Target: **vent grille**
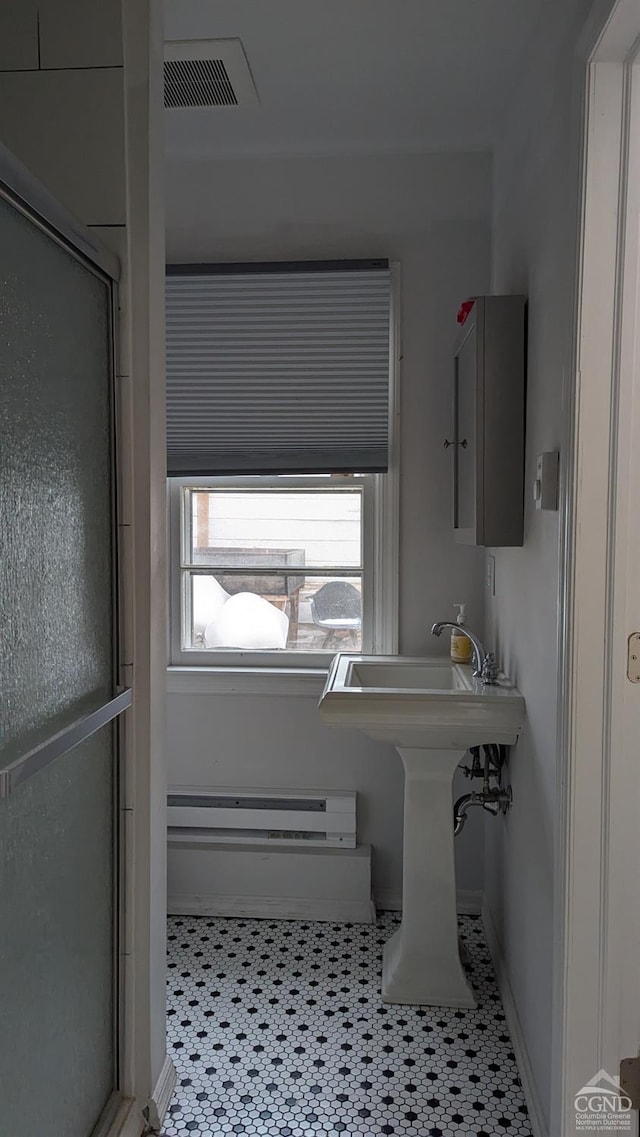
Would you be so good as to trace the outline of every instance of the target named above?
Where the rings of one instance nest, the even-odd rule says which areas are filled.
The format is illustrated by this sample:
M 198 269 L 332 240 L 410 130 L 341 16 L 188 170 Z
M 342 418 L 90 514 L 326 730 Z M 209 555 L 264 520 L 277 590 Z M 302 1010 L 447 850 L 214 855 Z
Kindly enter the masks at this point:
M 237 106 L 239 101 L 223 60 L 217 59 L 177 59 L 164 61 L 164 103 L 166 108 L 184 108 L 222 106 Z
M 228 795 L 190 794 L 186 793 L 173 794 L 169 793 L 167 800 L 168 808 L 182 807 L 191 808 L 273 810 L 317 812 L 326 812 L 326 800 L 317 798 L 288 798 L 247 796 L 233 798 Z

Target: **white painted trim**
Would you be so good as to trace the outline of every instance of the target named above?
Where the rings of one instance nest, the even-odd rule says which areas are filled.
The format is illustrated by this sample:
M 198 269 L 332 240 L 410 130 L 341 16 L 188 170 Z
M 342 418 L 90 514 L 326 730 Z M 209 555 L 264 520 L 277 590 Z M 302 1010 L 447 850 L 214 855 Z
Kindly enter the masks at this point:
M 608 646 L 606 823 L 607 837 L 603 884 L 607 904 L 602 971 L 603 981 L 602 1050 L 604 1056 L 626 1057 L 638 1054 L 638 1025 L 640 1021 L 640 988 L 637 983 L 637 949 L 640 938 L 640 879 L 636 868 L 640 854 L 637 804 L 640 799 L 640 769 L 637 759 L 637 743 L 640 732 L 640 688 L 626 678 L 627 636 L 640 628 L 640 595 L 637 571 L 640 555 L 640 534 L 637 521 L 637 490 L 640 467 L 640 390 L 638 383 L 640 356 L 640 64 L 635 53 L 635 66 L 626 68 L 625 98 L 623 190 L 620 196 L 621 226 L 615 337 L 614 402 L 617 412 L 612 438 L 612 492 L 609 529 L 610 574 L 608 604 L 609 636 Z M 640 15 L 635 25 L 640 33 Z
M 120 1107 L 105 1137 L 141 1137 L 146 1125 L 139 1102 L 133 1099 L 126 1099 L 121 1102 Z
M 551 1044 L 552 1054 L 550 1116 L 559 1134 L 564 1107 L 567 1082 L 566 1021 L 566 947 L 568 932 L 568 912 L 567 905 L 569 842 L 568 828 L 571 803 L 568 769 L 572 687 L 571 658 L 573 565 L 575 556 L 574 497 L 575 493 L 574 474 L 575 425 L 578 414 L 580 379 L 578 368 L 579 310 L 581 285 L 580 236 L 584 226 L 586 166 L 586 116 L 587 94 L 586 63 L 581 66 L 581 86 L 574 110 L 574 126 L 578 134 L 579 183 L 576 193 L 576 209 L 579 233 L 576 243 L 576 275 L 570 361 L 563 370 L 562 410 L 563 430 L 560 450 L 558 588 L 558 651 L 556 805 L 554 824 L 555 838 L 554 842 L 553 959 Z M 589 47 L 593 45 L 594 35 L 589 38 Z
M 166 835 L 165 694 L 166 639 L 165 604 L 166 446 L 164 435 L 164 202 L 162 174 L 164 113 L 162 96 L 164 39 L 162 6 L 150 0 L 122 5 L 127 185 L 126 249 L 123 281 L 118 293 L 123 311 L 119 372 L 131 378 L 123 387 L 121 426 L 126 426 L 121 450 L 121 518 L 132 526 L 127 559 L 122 568 L 125 597 L 125 672 L 132 677 L 134 704 L 123 725 L 125 758 L 120 800 L 123 822 L 124 874 L 121 911 L 122 1039 L 119 1067 L 120 1089 L 141 1117 L 140 1103 L 148 1100 L 166 1045 L 165 1012 L 165 967 L 166 891 L 164 879 Z M 135 439 L 130 462 L 122 462 L 127 439 Z M 127 1137 L 140 1132 L 127 1121 Z
M 140 1102 L 133 1098 L 124 1098 L 115 1091 L 108 1103 L 96 1128 L 92 1132 L 91 1137 L 142 1137 L 143 1132 L 146 1128 L 146 1123 L 141 1107 Z
M 637 0 L 595 0 L 581 45 L 583 57 L 589 57 L 592 63 L 610 62 L 619 63 L 627 57 L 638 35 L 638 13 Z
M 171 1057 L 167 1055 L 155 1087 L 151 1096 L 150 1104 L 155 1111 L 156 1116 L 161 1125 L 164 1120 L 167 1111 L 177 1083 L 177 1073 Z
M 318 669 L 268 668 L 171 667 L 167 671 L 167 692 L 172 694 L 237 695 L 286 696 L 307 697 L 319 700 L 327 677 L 327 671 Z
M 483 910 L 483 892 L 479 890 L 470 890 L 458 889 L 456 895 L 456 905 L 459 915 L 480 915 Z M 375 891 L 375 903 L 378 911 L 387 911 L 402 912 L 402 898 L 401 893 L 384 889 Z
M 389 467 L 387 473 L 376 477 L 374 505 L 375 512 L 373 570 L 373 585 L 374 609 L 372 625 L 372 654 L 396 654 L 398 650 L 399 622 L 399 550 L 400 500 L 399 496 L 400 426 L 400 394 L 402 349 L 401 334 L 401 267 L 399 262 L 390 262 L 391 294 L 389 389 Z
M 231 845 L 214 840 L 198 843 L 170 832 L 168 840 L 168 907 L 171 914 L 204 915 L 220 917 L 266 918 L 368 922 L 375 918 L 372 902 L 371 869 L 371 848 L 362 844 L 354 849 L 311 846 L 284 846 L 281 842 Z
M 484 896 L 482 890 L 468 890 L 458 889 L 456 894 L 457 902 L 457 910 L 460 915 L 481 915 L 483 910 Z
M 489 950 L 494 966 L 498 986 L 518 1068 L 529 1115 L 533 1137 L 551 1137 L 544 1118 L 523 1031 L 520 1023 L 515 999 L 508 980 L 508 972 L 501 951 L 497 932 L 488 905 L 482 907 L 482 920 Z
M 629 115 L 625 60 L 634 49 L 640 30 L 640 10 L 635 0 L 596 0 L 580 44 L 585 80 L 585 103 L 577 108 L 583 125 L 579 248 L 573 337 L 576 381 L 566 394 L 567 430 L 562 498 L 561 603 L 557 818 L 556 823 L 554 934 L 555 945 L 553 1010 L 551 1132 L 564 1135 L 575 1132 L 574 1094 L 602 1066 L 615 1075 L 621 1056 L 622 1020 L 635 1016 L 632 1053 L 637 1052 L 637 1024 L 635 972 L 622 976 L 622 944 L 640 913 L 628 911 L 626 928 L 609 924 L 612 902 L 622 911 L 632 908 L 636 895 L 619 896 L 625 874 L 610 878 L 612 851 L 627 868 L 635 861 L 630 840 L 638 825 L 616 825 L 620 812 L 612 808 L 611 790 L 613 773 L 619 796 L 624 776 L 622 753 L 611 756 L 611 656 L 614 543 L 618 468 L 618 383 L 620 328 L 619 304 L 624 245 L 625 124 Z M 627 800 L 637 798 L 632 777 L 627 773 Z M 615 988 L 611 986 L 611 951 L 618 962 Z M 626 978 L 627 991 L 617 989 Z
M 271 916 L 276 918 L 332 920 L 353 919 L 353 916 L 309 915 L 310 910 L 319 902 L 304 900 L 263 897 L 214 897 L 200 898 L 197 902 L 192 898 L 169 897 L 168 912 L 194 915 L 209 914 L 232 917 Z M 462 915 L 481 915 L 483 911 L 483 893 L 479 890 L 457 890 L 457 912 Z M 402 909 L 402 894 L 391 890 L 376 890 L 372 908 L 374 912 L 392 911 L 400 913 Z M 345 911 L 349 902 L 340 902 Z M 215 913 L 210 912 L 208 906 L 216 907 Z M 322 911 L 329 911 L 324 904 Z
M 609 138 L 611 118 L 594 114 L 596 100 L 611 99 L 610 110 L 613 115 L 619 92 L 613 65 L 604 65 L 609 70 L 596 76 L 594 68 L 587 69 L 585 103 L 588 125 L 584 144 L 583 175 L 586 185 L 582 207 L 582 239 L 588 241 L 577 287 L 574 406 L 567 446 L 562 489 L 565 521 L 565 559 L 561 592 L 563 607 L 560 653 L 558 768 L 555 871 L 555 912 L 554 1006 L 551 1117 L 554 1130 L 563 1134 L 575 1120 L 572 1095 L 603 1065 L 598 1047 L 600 990 L 599 941 L 592 929 L 601 923 L 600 864 L 602 759 L 605 671 L 602 647 L 605 638 L 606 550 L 608 515 L 610 391 L 612 359 L 612 310 L 616 271 L 617 218 L 611 208 L 603 209 L 601 194 L 617 196 L 619 140 Z M 608 157 L 599 153 L 601 138 L 607 142 Z M 584 924 L 587 905 L 591 921 L 590 934 Z M 588 352 L 582 337 L 588 335 L 592 346 Z M 592 167 L 597 150 L 597 171 Z M 585 999 L 585 989 L 594 995 Z
M 333 922 L 375 923 L 376 911 L 372 900 L 359 902 L 355 900 L 287 897 L 245 896 L 231 897 L 227 895 L 211 894 L 203 897 L 185 896 L 168 896 L 168 914 L 220 917 L 225 918 L 254 918 Z
M 383 890 L 375 889 L 374 898 L 377 911 L 386 911 L 401 912 L 402 908 L 402 897 L 401 893 L 390 890 Z

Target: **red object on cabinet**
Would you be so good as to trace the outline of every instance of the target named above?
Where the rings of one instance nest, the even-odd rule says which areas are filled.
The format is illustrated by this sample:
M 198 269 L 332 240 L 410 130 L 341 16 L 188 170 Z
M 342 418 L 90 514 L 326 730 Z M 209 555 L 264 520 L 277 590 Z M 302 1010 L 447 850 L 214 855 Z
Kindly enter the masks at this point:
M 457 314 L 457 322 L 460 326 L 464 324 L 475 303 L 475 298 L 469 298 L 461 304 Z

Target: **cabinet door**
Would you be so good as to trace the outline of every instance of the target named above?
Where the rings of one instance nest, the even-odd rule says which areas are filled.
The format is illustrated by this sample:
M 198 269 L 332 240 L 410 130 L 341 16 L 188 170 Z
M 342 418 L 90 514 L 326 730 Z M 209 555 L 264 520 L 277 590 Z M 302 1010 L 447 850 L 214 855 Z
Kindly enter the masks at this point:
M 478 396 L 477 389 L 478 376 L 477 359 L 477 329 L 473 323 L 455 358 L 454 425 L 454 528 L 459 539 L 475 543 L 477 538 L 478 518 L 477 439 Z
M 511 295 L 478 297 L 461 331 L 455 356 L 454 385 L 454 537 L 461 544 L 502 547 L 522 545 L 523 535 L 525 310 L 525 297 Z

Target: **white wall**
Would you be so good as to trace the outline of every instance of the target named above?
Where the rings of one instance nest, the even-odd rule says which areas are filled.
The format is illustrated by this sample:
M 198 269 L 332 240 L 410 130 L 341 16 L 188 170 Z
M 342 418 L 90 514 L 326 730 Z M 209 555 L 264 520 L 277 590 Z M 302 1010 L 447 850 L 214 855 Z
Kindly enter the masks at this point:
M 403 349 L 401 407 L 400 650 L 408 655 L 447 651 L 448 643 L 431 639 L 427 628 L 434 620 L 453 616 L 452 603 L 466 600 L 470 626 L 483 630 L 482 551 L 456 547 L 451 533 L 451 457 L 442 447 L 451 425 L 451 358 L 457 330 L 455 316 L 461 298 L 488 290 L 491 168 L 488 155 L 442 155 L 272 158 L 210 161 L 203 157 L 167 159 L 167 256 L 169 261 L 227 261 L 351 257 L 387 257 L 401 262 Z M 357 735 L 320 726 L 313 699 L 168 694 L 168 742 L 171 781 L 178 784 L 353 789 L 360 793 L 360 837 L 375 846 L 378 896 L 399 898 L 401 874 L 401 764 L 393 750 Z M 482 819 L 473 815 L 457 844 L 460 889 L 477 890 L 482 884 Z
M 535 510 L 532 495 L 536 456 L 543 451 L 561 449 L 566 411 L 562 391 L 570 367 L 577 223 L 578 147 L 576 87 L 579 71 L 574 59 L 576 42 L 590 5 L 574 0 L 545 22 L 544 35 L 532 51 L 530 72 L 523 80 L 494 161 L 493 246 L 492 291 L 524 292 L 529 298 L 525 506 L 525 535 L 523 548 L 496 550 L 496 594 L 487 607 L 488 640 L 495 639 L 499 658 L 524 695 L 527 703 L 527 727 L 520 745 L 511 753 L 510 772 L 515 804 L 506 819 L 486 827 L 486 902 L 498 939 L 532 1071 L 533 1088 L 545 1123 L 548 1127 L 551 1084 L 555 806 L 557 778 L 563 758 L 557 747 L 559 557 L 560 513 Z

